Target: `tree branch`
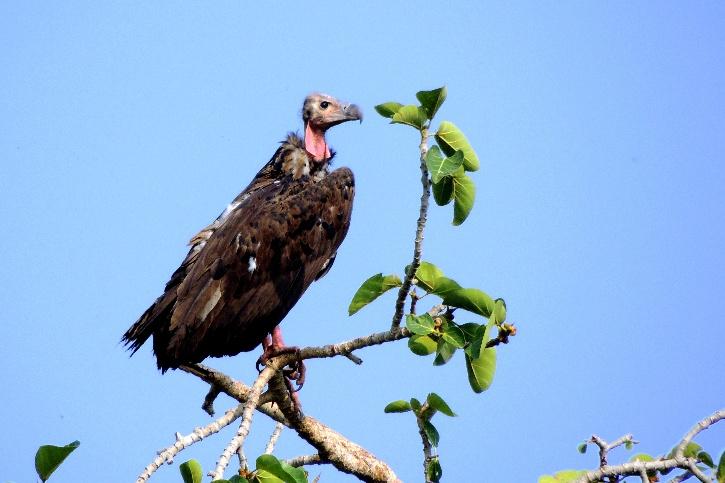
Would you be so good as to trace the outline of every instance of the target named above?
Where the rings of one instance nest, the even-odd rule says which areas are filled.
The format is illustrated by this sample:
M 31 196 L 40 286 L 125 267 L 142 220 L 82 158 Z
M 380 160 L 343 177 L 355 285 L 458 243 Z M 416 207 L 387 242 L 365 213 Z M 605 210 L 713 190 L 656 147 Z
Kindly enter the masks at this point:
M 290 459 L 284 461 L 291 466 L 297 467 L 315 464 L 325 464 L 330 462 L 322 459 L 319 454 L 312 454 L 308 455 L 300 456 Z
M 598 470 L 588 472 L 579 479 L 579 483 L 589 483 L 603 480 L 606 477 L 611 478 L 621 476 L 629 476 L 642 475 L 652 471 L 658 471 L 677 468 L 685 470 L 695 476 L 702 482 L 711 483 L 711 479 L 704 474 L 697 466 L 698 459 L 684 456 L 685 449 L 695 436 L 719 421 L 725 418 L 725 409 L 721 409 L 699 422 L 685 435 L 676 448 L 673 456 L 655 461 L 633 461 L 621 465 L 611 466 L 606 466 L 606 451 L 604 461 Z M 607 451 L 613 447 L 615 443 L 622 444 L 626 442 L 626 438 L 632 436 L 628 435 L 607 446 Z M 594 441 L 595 435 L 591 438 L 595 444 L 600 444 Z M 683 477 L 679 481 L 687 479 Z
M 402 319 L 404 311 L 405 300 L 411 287 L 413 278 L 420 264 L 422 252 L 422 244 L 429 203 L 430 193 L 430 181 L 426 161 L 426 157 L 428 150 L 428 127 L 420 129 L 421 139 L 419 147 L 420 153 L 420 159 L 421 181 L 423 190 L 420 201 L 420 208 L 415 237 L 413 259 L 408 269 L 402 284 L 399 290 L 394 314 L 391 325 L 391 330 L 394 331 L 400 327 L 400 323 Z

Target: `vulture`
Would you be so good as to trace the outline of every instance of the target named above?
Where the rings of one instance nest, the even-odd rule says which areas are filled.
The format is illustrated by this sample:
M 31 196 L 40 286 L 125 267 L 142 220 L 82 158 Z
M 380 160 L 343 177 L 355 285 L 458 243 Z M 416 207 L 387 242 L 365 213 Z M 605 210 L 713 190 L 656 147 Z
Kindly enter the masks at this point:
M 330 127 L 351 120 L 362 120 L 361 110 L 355 104 L 345 104 L 328 95 L 316 93 L 305 98 L 303 106 L 304 138 L 291 132 L 250 183 L 215 220 L 192 238 L 188 254 L 166 285 L 164 292 L 123 335 L 122 341 L 134 354 L 151 336 L 158 367 L 162 372 L 212 357 L 231 356 L 264 345 L 262 361 L 286 349 L 278 325 L 297 302 L 311 283 L 325 275 L 330 269 L 349 227 L 354 194 L 354 176 L 349 168 L 329 169 L 334 153 L 328 146 L 325 135 Z

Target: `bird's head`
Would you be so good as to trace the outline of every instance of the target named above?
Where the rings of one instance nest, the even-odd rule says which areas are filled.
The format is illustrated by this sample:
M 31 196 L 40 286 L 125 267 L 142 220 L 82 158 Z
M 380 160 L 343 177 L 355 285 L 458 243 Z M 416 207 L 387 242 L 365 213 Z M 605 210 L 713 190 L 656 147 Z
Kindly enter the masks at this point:
M 314 93 L 306 97 L 303 105 L 302 114 L 305 127 L 305 146 L 307 151 L 312 154 L 315 161 L 322 161 L 330 157 L 330 152 L 325 139 L 325 133 L 331 127 L 344 122 L 354 120 L 362 120 L 362 113 L 358 106 L 351 104 L 345 104 L 326 94 Z

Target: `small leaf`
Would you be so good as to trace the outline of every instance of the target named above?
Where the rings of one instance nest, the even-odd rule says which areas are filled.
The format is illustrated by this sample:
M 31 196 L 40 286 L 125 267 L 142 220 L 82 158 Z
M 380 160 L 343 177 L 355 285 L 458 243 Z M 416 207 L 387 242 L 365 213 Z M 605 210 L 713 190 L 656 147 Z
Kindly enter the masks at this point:
M 434 483 L 439 482 L 442 476 L 442 469 L 438 457 L 434 457 L 429 461 L 427 469 L 427 479 Z
M 415 354 L 421 356 L 426 356 L 431 354 L 436 351 L 437 346 L 437 342 L 428 335 L 414 335 L 409 338 L 408 342 L 408 346 L 411 351 Z
M 416 285 L 429 292 L 433 292 L 437 279 L 443 276 L 443 272 L 435 265 L 429 262 L 421 261 L 419 266 L 415 274 L 415 277 L 417 281 Z M 406 271 L 407 273 L 407 266 Z
M 439 183 L 444 177 L 451 176 L 458 171 L 463 164 L 464 159 L 462 151 L 458 151 L 452 156 L 444 158 L 437 146 L 431 147 L 426 156 L 426 164 L 431 176 L 432 182 L 435 183 Z
M 442 296 L 450 291 L 462 288 L 455 281 L 444 276 L 442 271 L 438 267 L 431 263 L 422 261 L 415 275 L 416 285 L 427 292 Z
M 414 412 L 417 414 L 420 412 L 422 406 L 419 400 L 415 398 L 411 398 L 410 400 L 410 404 Z
M 387 291 L 392 288 L 401 286 L 402 282 L 397 275 L 391 275 L 383 276 L 381 272 L 366 280 L 357 291 L 353 297 L 348 309 L 349 315 L 352 315 Z
M 490 317 L 494 307 L 494 302 L 489 296 L 480 290 L 472 288 L 460 288 L 462 289 L 453 290 L 447 293 L 443 299 L 443 304 L 451 306 L 458 307 L 487 318 Z
M 629 461 L 632 462 L 637 461 L 641 461 L 645 462 L 654 461 L 653 457 L 647 454 L 641 453 L 640 453 L 631 457 Z
M 699 452 L 702 451 L 702 447 L 698 444 L 694 442 L 689 442 L 685 448 L 683 453 L 685 457 L 690 458 L 696 458 Z
M 453 185 L 454 209 L 454 214 L 453 225 L 457 226 L 463 223 L 471 212 L 475 199 L 475 185 L 470 177 L 465 174 L 452 177 Z
M 500 298 L 495 300 L 494 313 L 496 320 L 496 325 L 502 324 L 506 319 L 506 305 L 504 300 Z
M 68 456 L 80 445 L 80 441 L 75 441 L 65 446 L 46 445 L 40 446 L 35 455 L 35 466 L 37 474 L 43 482 L 47 481 L 50 476 Z
M 480 393 L 488 389 L 492 383 L 495 374 L 496 366 L 496 353 L 495 348 L 488 348 L 481 351 L 480 356 L 474 360 L 466 353 L 466 366 L 468 375 L 469 383 L 474 392 Z
M 446 326 L 442 335 L 443 340 L 456 347 L 457 348 L 463 348 L 465 345 L 465 336 L 463 330 L 454 323 L 450 323 L 445 325 Z
M 429 421 L 424 421 L 423 424 L 423 428 L 426 435 L 429 441 L 432 446 L 437 447 L 439 442 L 440 437 L 438 432 L 434 425 Z
M 395 102 L 387 102 L 382 104 L 375 106 L 375 110 L 382 116 L 388 118 L 392 118 L 394 114 L 398 112 L 403 105 L 399 103 Z
M 449 343 L 442 339 L 441 338 L 438 342 L 436 350 L 437 353 L 433 363 L 434 366 L 438 366 L 446 364 L 452 357 L 456 351 L 457 347 Z
M 577 448 L 579 453 L 584 454 L 586 453 L 587 449 L 587 443 L 585 442 L 580 444 L 579 444 Z
M 435 137 L 436 141 L 442 150 L 447 156 L 451 156 L 458 150 L 463 151 L 464 159 L 464 166 L 467 171 L 475 171 L 479 169 L 479 159 L 465 136 L 460 129 L 451 122 L 447 121 L 442 121 Z
M 424 315 L 418 316 L 409 313 L 406 317 L 406 326 L 413 334 L 422 335 L 427 335 L 433 333 L 435 323 L 430 314 L 426 313 Z
M 398 400 L 390 403 L 385 406 L 384 411 L 386 413 L 401 413 L 410 411 L 412 409 L 409 402 L 404 400 Z
M 228 480 L 226 480 L 230 483 L 249 483 L 249 480 L 239 475 L 234 475 Z
M 437 205 L 441 206 L 445 206 L 453 200 L 453 181 L 452 177 L 446 177 L 441 179 L 439 183 L 433 183 L 432 188 L 434 199 Z
M 711 456 L 706 452 L 704 451 L 700 451 L 697 455 L 698 460 L 706 465 L 711 468 L 715 468 L 715 466 Z
M 472 342 L 476 336 L 478 330 L 481 325 L 476 323 L 466 323 L 458 325 L 463 330 L 467 343 Z
M 489 339 L 487 328 L 489 326 L 485 326 L 476 324 L 477 328 L 473 338 L 470 343 L 465 350 L 466 354 L 472 359 L 476 359 L 480 357 L 480 352 L 485 346 Z
M 432 119 L 435 115 L 447 96 L 447 89 L 444 85 L 443 87 L 429 91 L 419 91 L 416 95 L 416 97 L 424 108 L 425 108 L 428 114 L 428 118 Z
M 407 105 L 399 108 L 398 111 L 393 114 L 391 123 L 407 124 L 419 130 L 423 128 L 427 121 L 427 113 L 425 109 L 421 107 L 413 105 Z
M 179 470 L 185 483 L 201 483 L 203 478 L 202 468 L 199 462 L 195 459 L 191 459 L 183 463 L 179 466 Z
M 452 417 L 456 415 L 444 400 L 440 396 L 435 393 L 430 393 L 427 397 L 427 401 L 429 406 L 433 408 L 439 412 L 445 415 Z
M 725 483 L 725 452 L 724 450 L 719 459 L 719 462 L 717 467 L 716 474 L 717 482 L 720 483 Z
M 632 441 L 631 440 L 627 440 L 626 442 L 625 440 L 625 448 L 626 450 L 630 450 L 632 449 L 634 445 Z

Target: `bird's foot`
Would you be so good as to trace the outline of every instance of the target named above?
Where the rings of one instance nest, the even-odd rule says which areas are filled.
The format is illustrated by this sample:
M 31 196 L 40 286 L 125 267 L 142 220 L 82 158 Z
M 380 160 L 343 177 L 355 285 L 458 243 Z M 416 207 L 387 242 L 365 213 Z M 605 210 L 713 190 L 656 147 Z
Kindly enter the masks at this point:
M 287 346 L 281 347 L 271 344 L 265 347 L 264 351 L 255 364 L 259 373 L 271 358 L 286 354 L 295 354 L 298 358 L 286 366 L 282 370 L 284 376 L 291 393 L 293 394 L 300 390 L 305 383 L 306 369 L 304 362 L 300 357 L 300 351 L 299 347 L 293 346 Z M 294 381 L 296 388 L 293 388 L 291 382 Z

